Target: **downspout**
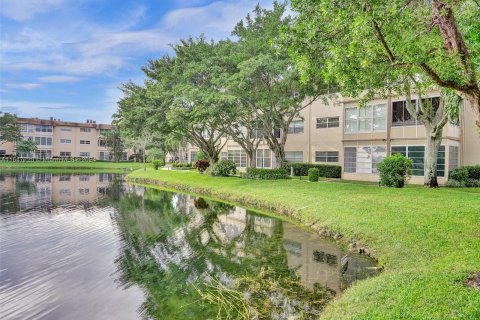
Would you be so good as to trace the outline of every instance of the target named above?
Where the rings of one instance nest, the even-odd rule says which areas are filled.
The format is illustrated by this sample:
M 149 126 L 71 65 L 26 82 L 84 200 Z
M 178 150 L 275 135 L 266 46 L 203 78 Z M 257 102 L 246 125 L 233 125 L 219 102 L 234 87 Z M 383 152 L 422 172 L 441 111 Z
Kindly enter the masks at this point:
M 390 156 L 391 150 L 391 135 L 392 119 L 393 109 L 392 102 L 391 91 L 390 88 L 388 92 L 387 105 L 387 126 L 386 145 L 386 156 Z

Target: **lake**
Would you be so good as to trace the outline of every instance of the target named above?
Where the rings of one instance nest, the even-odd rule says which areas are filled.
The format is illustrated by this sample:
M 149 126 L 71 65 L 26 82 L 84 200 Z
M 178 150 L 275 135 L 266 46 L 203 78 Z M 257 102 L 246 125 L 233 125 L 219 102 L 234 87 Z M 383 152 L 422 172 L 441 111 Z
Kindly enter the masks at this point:
M 376 274 L 375 263 L 367 257 L 346 252 L 337 244 L 286 221 L 232 205 L 194 196 L 126 184 L 121 174 L 0 173 L 0 319 L 230 319 L 308 319 L 317 317 L 326 304 L 355 282 Z

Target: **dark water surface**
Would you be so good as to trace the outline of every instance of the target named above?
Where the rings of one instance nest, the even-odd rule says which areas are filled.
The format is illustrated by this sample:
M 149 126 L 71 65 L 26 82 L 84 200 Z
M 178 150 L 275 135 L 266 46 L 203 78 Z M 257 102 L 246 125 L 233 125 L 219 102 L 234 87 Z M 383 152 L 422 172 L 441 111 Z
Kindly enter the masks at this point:
M 136 319 L 141 318 L 164 319 L 292 319 L 315 318 L 327 303 L 355 281 L 375 274 L 373 261 L 365 257 L 344 252 L 338 245 L 282 220 L 264 216 L 232 205 L 191 196 L 124 184 L 121 174 L 76 174 L 22 173 L 18 174 L 0 174 L 0 319 Z

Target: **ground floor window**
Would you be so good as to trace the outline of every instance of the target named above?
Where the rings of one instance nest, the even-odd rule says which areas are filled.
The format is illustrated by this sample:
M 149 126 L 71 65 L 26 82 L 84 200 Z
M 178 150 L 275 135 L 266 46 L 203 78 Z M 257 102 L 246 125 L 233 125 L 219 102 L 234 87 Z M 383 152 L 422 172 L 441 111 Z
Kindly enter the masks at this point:
M 111 160 L 111 154 L 108 152 L 100 152 L 99 155 L 99 160 L 107 160 L 107 161 Z
M 6 154 L 6 150 L 0 150 L 0 155 L 5 155 Z
M 285 160 L 290 163 L 301 163 L 304 161 L 303 152 L 304 151 L 289 151 L 285 152 Z
M 197 151 L 191 151 L 190 154 L 190 162 L 193 162 L 197 160 Z
M 61 157 L 71 157 L 71 152 L 67 152 L 61 151 L 60 154 Z
M 315 162 L 338 162 L 339 160 L 339 152 L 337 151 L 316 151 L 315 154 Z
M 22 158 L 33 158 L 33 153 L 31 152 L 17 152 L 17 157 Z
M 228 150 L 227 153 L 227 159 L 234 162 L 237 168 L 238 167 L 246 167 L 247 165 L 247 156 L 245 151 L 243 150 Z
M 79 156 L 82 157 L 90 157 L 90 152 L 79 152 Z
M 272 155 L 271 150 L 267 149 L 259 149 L 257 150 L 256 151 L 256 167 L 259 168 L 271 168 L 272 166 Z
M 35 158 L 40 159 L 50 159 L 52 156 L 52 151 L 50 150 L 39 150 L 35 151 Z
M 425 146 L 392 146 L 391 151 L 392 154 L 396 153 L 400 153 L 407 157 L 411 159 L 413 163 L 412 174 L 414 176 L 424 176 L 425 166 Z M 441 177 L 445 177 L 445 145 L 440 146 L 437 158 L 437 176 Z
M 353 173 L 365 173 L 370 174 L 378 172 L 377 168 L 378 164 L 385 158 L 386 154 L 386 147 L 382 146 L 365 146 L 361 147 L 344 147 L 344 172 Z
M 448 169 L 450 173 L 452 171 L 457 168 L 458 168 L 459 164 L 459 147 L 457 146 L 449 146 L 449 165 Z

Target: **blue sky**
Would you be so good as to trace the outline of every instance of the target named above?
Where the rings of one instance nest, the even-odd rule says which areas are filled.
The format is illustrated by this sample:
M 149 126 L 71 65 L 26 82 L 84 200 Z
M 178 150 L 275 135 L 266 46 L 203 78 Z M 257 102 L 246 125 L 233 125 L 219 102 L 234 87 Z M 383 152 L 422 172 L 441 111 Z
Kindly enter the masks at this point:
M 190 1 L 142 0 L 135 1 L 121 0 L 0 0 L 0 111 L 14 113 L 21 117 L 58 118 L 67 121 L 84 121 L 91 118 L 98 122 L 109 123 L 121 94 L 117 87 L 129 79 L 141 84 L 144 78 L 140 68 L 145 65 L 148 59 L 155 59 L 166 53 L 171 53 L 169 45 L 191 35 L 196 36 L 203 33 L 209 38 L 217 39 L 229 36 L 234 25 L 248 13 L 252 11 L 257 2 L 266 7 L 271 7 L 271 1 L 239 1 L 229 0 L 217 1 L 195 0 Z

